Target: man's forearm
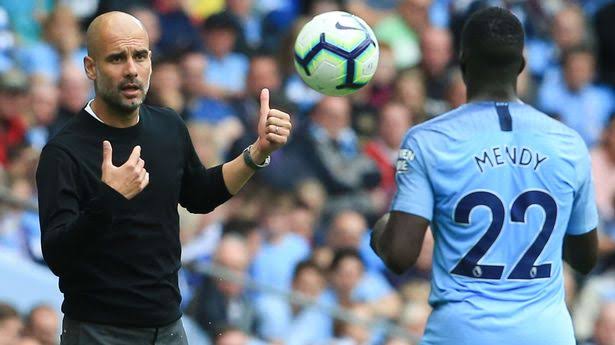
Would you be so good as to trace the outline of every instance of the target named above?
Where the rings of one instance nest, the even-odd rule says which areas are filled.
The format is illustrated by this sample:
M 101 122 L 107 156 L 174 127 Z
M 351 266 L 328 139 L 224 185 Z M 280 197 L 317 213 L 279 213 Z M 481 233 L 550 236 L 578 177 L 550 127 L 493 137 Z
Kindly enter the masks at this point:
M 229 192 L 234 195 L 238 193 L 241 189 L 254 174 L 255 171 L 245 163 L 243 156 L 240 154 L 239 156 L 223 165 L 222 170 L 225 184 Z M 259 152 L 253 144 L 250 153 L 250 154 L 254 162 L 258 164 L 262 164 L 268 155 Z

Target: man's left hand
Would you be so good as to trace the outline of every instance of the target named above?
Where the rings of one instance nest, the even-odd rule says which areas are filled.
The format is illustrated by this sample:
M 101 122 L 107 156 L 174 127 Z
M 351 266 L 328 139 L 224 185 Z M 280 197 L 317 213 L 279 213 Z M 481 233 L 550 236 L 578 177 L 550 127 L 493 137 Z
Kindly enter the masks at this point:
M 269 89 L 262 89 L 260 97 L 260 111 L 258 127 L 258 138 L 252 149 L 251 155 L 253 160 L 258 164 L 262 164 L 271 153 L 284 145 L 288 140 L 292 127 L 289 114 L 276 109 L 269 109 Z

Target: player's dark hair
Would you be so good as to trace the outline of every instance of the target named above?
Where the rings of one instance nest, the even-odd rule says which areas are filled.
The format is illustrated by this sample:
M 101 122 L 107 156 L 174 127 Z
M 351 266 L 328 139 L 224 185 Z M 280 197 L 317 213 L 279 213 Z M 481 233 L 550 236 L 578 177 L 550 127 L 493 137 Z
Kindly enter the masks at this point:
M 359 261 L 364 267 L 364 263 L 362 259 L 358 250 L 354 248 L 341 248 L 336 251 L 332 260 L 329 270 L 332 271 L 336 271 L 340 265 L 343 260 L 349 258 L 353 258 Z
M 471 15 L 464 25 L 461 36 L 461 63 L 466 73 L 471 73 L 473 78 L 490 78 L 497 77 L 502 80 L 510 80 L 516 77 L 524 67 L 523 51 L 524 41 L 524 31 L 521 23 L 510 11 L 497 7 L 490 7 L 478 11 Z

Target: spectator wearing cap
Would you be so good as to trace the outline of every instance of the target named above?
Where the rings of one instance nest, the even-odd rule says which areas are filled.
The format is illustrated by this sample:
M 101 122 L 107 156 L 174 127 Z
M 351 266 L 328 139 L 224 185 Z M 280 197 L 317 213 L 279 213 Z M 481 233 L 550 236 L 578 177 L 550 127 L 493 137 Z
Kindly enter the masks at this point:
M 245 89 L 246 77 L 249 66 L 249 60 L 244 54 L 232 52 L 236 43 L 240 28 L 235 18 L 228 13 L 223 12 L 218 14 L 210 15 L 204 23 L 202 30 L 208 63 L 204 76 L 206 83 L 212 86 L 212 91 L 216 91 L 214 95 L 221 99 L 229 99 L 238 97 L 242 95 Z
M 28 100 L 27 95 L 29 87 L 29 83 L 25 74 L 18 70 L 14 69 L 0 75 L 0 166 L 7 166 L 9 162 L 9 158 L 11 151 L 17 148 L 24 143 L 26 129 L 26 124 L 24 120 Z

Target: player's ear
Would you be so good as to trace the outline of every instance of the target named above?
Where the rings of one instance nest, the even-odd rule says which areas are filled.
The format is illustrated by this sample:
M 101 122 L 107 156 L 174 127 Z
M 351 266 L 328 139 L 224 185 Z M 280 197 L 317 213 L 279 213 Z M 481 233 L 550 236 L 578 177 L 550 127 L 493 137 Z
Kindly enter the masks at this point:
M 89 56 L 86 55 L 84 58 L 84 66 L 85 72 L 87 76 L 90 80 L 96 80 L 95 62 L 93 58 Z
M 526 62 L 525 57 L 522 56 L 521 58 L 521 62 L 520 67 L 518 73 L 519 74 L 521 74 L 524 69 L 526 65 Z

